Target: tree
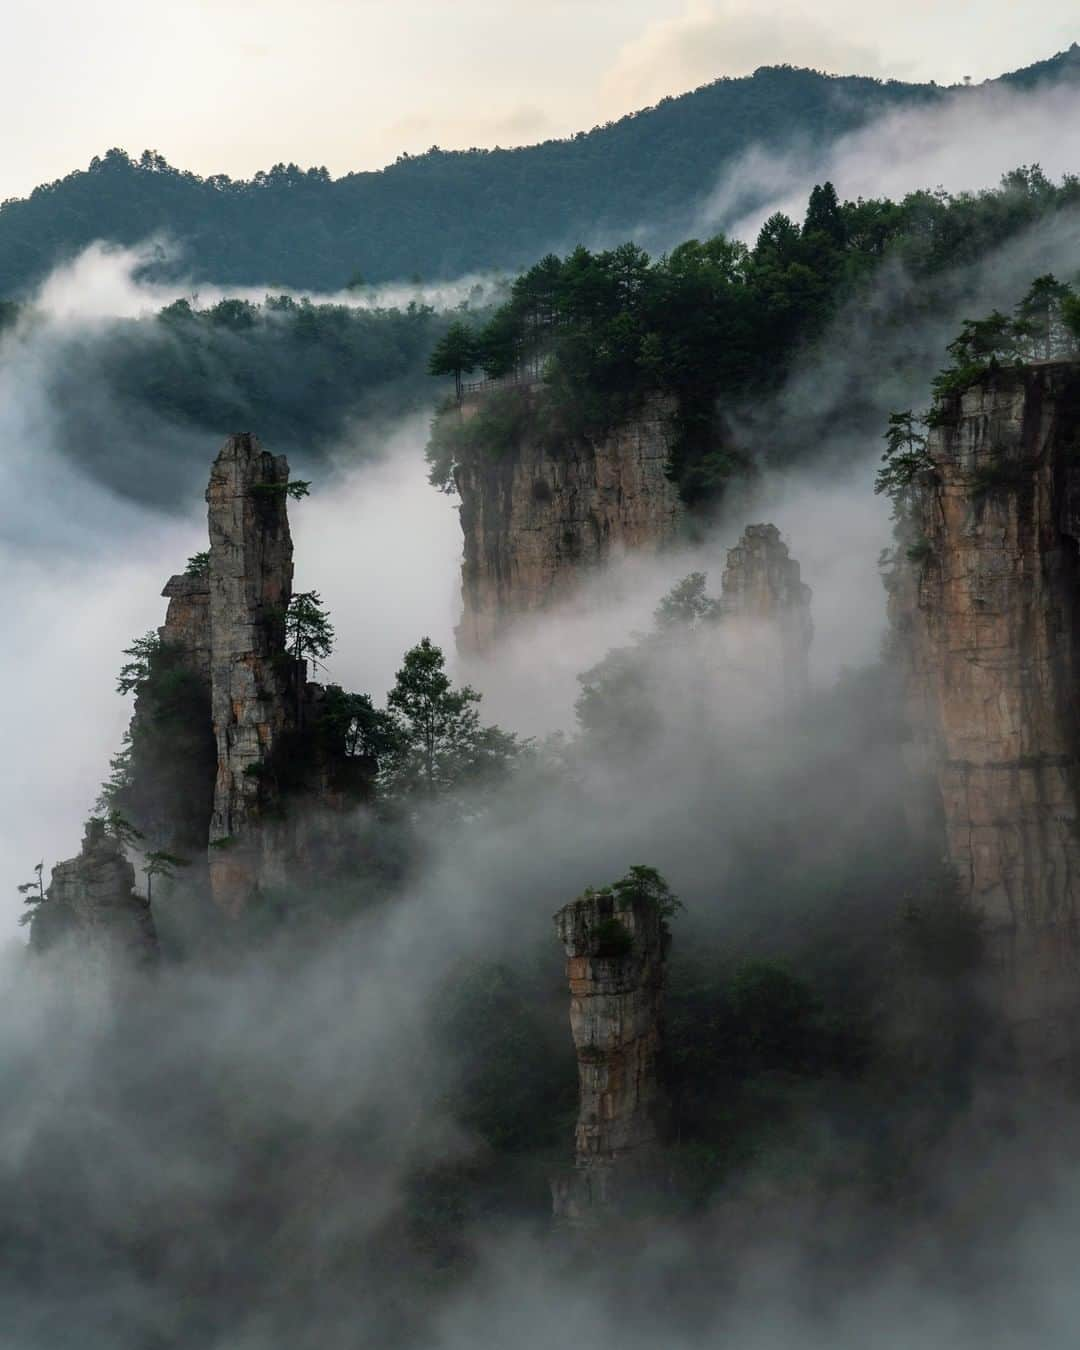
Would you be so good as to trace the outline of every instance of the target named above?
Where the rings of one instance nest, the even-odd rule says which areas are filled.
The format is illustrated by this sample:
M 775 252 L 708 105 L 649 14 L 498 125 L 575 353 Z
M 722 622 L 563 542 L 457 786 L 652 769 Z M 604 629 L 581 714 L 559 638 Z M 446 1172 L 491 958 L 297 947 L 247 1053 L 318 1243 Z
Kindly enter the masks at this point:
M 1068 284 L 1060 282 L 1050 273 L 1034 279 L 1028 291 L 1016 307 L 1018 332 L 1031 341 L 1035 359 L 1051 359 L 1062 354 L 1071 346 L 1063 320 L 1062 305 L 1072 294 L 1072 289 Z
M 382 780 L 390 795 L 416 795 L 432 797 L 469 784 L 482 785 L 502 777 L 518 750 L 516 737 L 493 726 L 481 726 L 478 709 L 482 696 L 469 686 L 454 688 L 446 672 L 443 651 L 426 637 L 406 653 L 386 702 L 396 721 L 400 739 L 395 752 L 391 754 Z
M 625 876 L 612 884 L 610 888 L 616 898 L 629 901 L 642 900 L 655 906 L 663 921 L 667 921 L 683 908 L 682 903 L 659 872 L 654 868 L 644 865 L 632 865 Z
M 145 865 L 142 869 L 147 879 L 147 903 L 152 902 L 152 884 L 154 876 L 159 876 L 167 879 L 174 877 L 177 869 L 191 865 L 187 859 L 163 850 L 149 852 L 145 856 Z
M 927 437 L 916 429 L 922 422 L 909 410 L 890 414 L 888 430 L 885 434 L 886 448 L 882 456 L 885 465 L 876 474 L 874 490 L 877 495 L 888 495 L 898 509 L 907 498 L 919 474 L 935 467 L 927 451 Z
M 26 909 L 19 919 L 20 926 L 29 926 L 29 945 L 32 951 L 41 954 L 57 944 L 75 928 L 77 922 L 76 917 L 68 905 L 54 898 L 43 885 L 43 862 L 39 862 L 34 869 L 34 879 L 18 886 L 17 890 L 24 898 Z
M 293 594 L 286 612 L 285 620 L 286 632 L 286 646 L 296 663 L 310 660 L 313 666 L 319 666 L 332 652 L 335 635 L 327 610 L 323 608 L 320 595 L 317 591 Z
M 474 371 L 479 355 L 477 336 L 471 326 L 456 320 L 434 347 L 428 365 L 429 374 L 435 376 L 454 375 L 457 402 L 462 402 L 462 375 Z
M 186 565 L 184 575 L 190 578 L 205 578 L 209 576 L 210 554 L 208 550 L 196 553 L 189 558 Z
M 131 822 L 126 819 L 118 809 L 112 807 L 102 822 L 106 831 L 110 834 L 124 847 L 135 845 L 145 837 Z
M 44 903 L 47 898 L 43 882 L 43 861 L 37 864 L 34 869 L 35 876 L 33 880 L 18 885 L 17 890 L 24 898 L 24 904 L 30 908 L 20 916 L 19 921 L 20 926 L 26 926 L 34 920 L 38 907 Z
M 693 627 L 703 621 L 717 617 L 719 607 L 717 602 L 706 594 L 706 574 L 702 572 L 693 572 L 674 586 L 661 600 L 653 614 L 658 630 L 680 627 Z
M 117 692 L 124 694 L 138 690 L 150 677 L 153 659 L 163 650 L 164 645 L 157 631 L 151 630 L 143 636 L 134 640 L 130 648 L 124 649 L 124 654 L 132 658 L 122 666 L 117 679 Z
M 845 239 L 845 222 L 833 183 L 828 182 L 815 186 L 811 193 L 802 232 L 804 238 L 814 233 L 824 234 L 835 245 L 842 246 Z

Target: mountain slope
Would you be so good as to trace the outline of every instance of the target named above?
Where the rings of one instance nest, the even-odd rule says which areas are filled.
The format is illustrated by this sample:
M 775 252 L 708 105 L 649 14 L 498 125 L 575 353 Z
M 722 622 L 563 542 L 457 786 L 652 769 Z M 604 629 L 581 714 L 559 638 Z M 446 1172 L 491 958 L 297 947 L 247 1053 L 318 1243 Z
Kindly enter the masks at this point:
M 511 150 L 430 151 L 422 156 L 403 156 L 386 169 L 331 179 L 326 170 L 279 165 L 247 182 L 180 172 L 152 151 L 135 161 L 114 149 L 88 167 L 0 205 L 0 296 L 19 296 L 57 264 L 97 238 L 129 244 L 163 231 L 184 245 L 182 271 L 198 280 L 338 289 L 359 271 L 370 282 L 420 275 L 430 279 L 490 268 L 517 268 L 546 250 L 627 237 L 646 221 L 670 223 L 676 235 L 687 233 L 695 204 L 707 193 L 723 165 L 749 145 L 778 146 L 800 137 L 820 145 L 893 108 L 931 104 L 947 94 L 940 86 L 833 76 L 787 67 L 766 67 L 743 79 L 725 79 L 572 138 Z M 1080 72 L 1080 48 L 1002 79 L 1021 88 Z

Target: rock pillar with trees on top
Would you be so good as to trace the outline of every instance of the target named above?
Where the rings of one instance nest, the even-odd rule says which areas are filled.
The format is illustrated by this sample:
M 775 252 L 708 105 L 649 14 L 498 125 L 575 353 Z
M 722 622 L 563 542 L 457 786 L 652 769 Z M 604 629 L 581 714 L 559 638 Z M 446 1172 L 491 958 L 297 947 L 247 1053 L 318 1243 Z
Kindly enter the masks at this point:
M 810 606 L 812 592 L 801 580 L 799 563 L 791 558 L 778 529 L 774 524 L 747 525 L 737 545 L 728 551 L 719 606 L 728 645 L 737 644 L 739 649 L 728 654 L 744 665 L 764 695 L 789 707 L 797 705 L 806 695 L 809 675 L 808 657 L 813 634 Z
M 566 951 L 570 995 L 570 1025 L 577 1054 L 580 1091 L 573 1172 L 552 1182 L 555 1217 L 571 1224 L 591 1224 L 645 1202 L 661 1181 L 661 1142 L 669 1105 L 661 1076 L 665 967 L 670 938 L 667 922 L 678 903 L 661 877 L 652 868 L 634 867 L 624 879 L 600 890 L 590 889 L 555 915 L 555 929 Z

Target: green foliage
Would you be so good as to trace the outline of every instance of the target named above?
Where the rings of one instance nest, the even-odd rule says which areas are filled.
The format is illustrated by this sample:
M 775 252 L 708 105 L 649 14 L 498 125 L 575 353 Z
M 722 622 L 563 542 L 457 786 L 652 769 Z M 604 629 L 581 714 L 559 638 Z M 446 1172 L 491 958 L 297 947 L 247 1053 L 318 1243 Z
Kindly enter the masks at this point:
M 706 574 L 695 572 L 678 582 L 658 604 L 651 633 L 637 634 L 632 645 L 609 650 L 599 662 L 577 676 L 581 691 L 575 703 L 575 712 L 580 728 L 591 745 L 609 754 L 640 750 L 661 728 L 667 695 L 656 668 L 656 659 L 672 641 L 720 618 L 720 604 L 706 593 Z
M 117 690 L 136 693 L 135 715 L 119 752 L 110 760 L 110 775 L 99 795 L 97 807 L 108 822 L 122 822 L 153 836 L 163 827 L 176 832 L 176 841 L 193 850 L 205 847 L 217 760 L 208 689 L 198 674 L 189 667 L 183 649 L 165 643 L 153 632 L 138 640 L 124 653 L 132 658 L 122 669 Z
M 75 915 L 67 905 L 52 897 L 43 884 L 44 862 L 40 862 L 33 868 L 34 878 L 17 886 L 18 893 L 22 896 L 25 908 L 18 921 L 20 926 L 29 926 L 29 949 L 36 954 L 43 954 L 59 943 L 74 929 L 76 922 Z
M 113 147 L 79 170 L 0 206 L 0 294 L 24 294 L 58 263 L 99 238 L 131 246 L 159 232 L 183 244 L 182 262 L 163 260 L 149 269 L 153 280 L 188 272 L 197 279 L 250 287 L 269 277 L 293 288 L 333 292 L 360 267 L 371 285 L 416 275 L 460 276 L 470 271 L 516 267 L 522 257 L 538 257 L 554 238 L 621 237 L 642 218 L 642 197 L 647 193 L 651 220 L 687 220 L 700 206 L 703 184 L 711 183 L 753 142 L 774 148 L 809 130 L 821 146 L 893 110 L 936 106 L 948 96 L 944 87 L 860 77 L 837 77 L 788 66 L 765 66 L 745 78 L 725 78 L 587 132 L 529 147 L 452 151 L 434 146 L 423 155 L 404 154 L 380 172 L 352 172 L 334 180 L 325 168 L 278 163 L 245 182 L 220 173 L 205 177 L 175 168 L 153 149 L 134 156 Z M 1062 72 L 1061 56 L 1007 81 L 1026 85 Z M 732 205 L 733 216 L 759 207 L 762 196 L 751 192 Z M 1024 191 L 1038 192 L 1038 180 L 1024 179 Z M 882 228 L 872 216 L 863 228 Z
M 124 695 L 134 691 L 138 693 L 150 677 L 151 663 L 162 651 L 164 645 L 158 633 L 154 630 L 150 630 L 140 638 L 135 639 L 130 647 L 124 650 L 124 655 L 132 658 L 122 666 L 117 679 L 117 692 Z
M 210 551 L 202 551 L 193 555 L 187 560 L 184 575 L 190 578 L 205 578 L 209 576 L 210 560 Z
M 678 627 L 691 628 L 704 621 L 715 619 L 719 612 L 718 602 L 706 594 L 706 573 L 693 572 L 674 586 L 661 600 L 653 614 L 657 629 L 661 631 Z
M 934 469 L 934 463 L 927 450 L 927 437 L 916 428 L 925 424 L 925 418 L 916 418 L 911 410 L 890 413 L 888 430 L 885 435 L 886 447 L 882 457 L 884 465 L 877 473 L 874 486 L 875 493 L 888 495 L 893 502 L 895 510 L 900 511 L 910 500 L 911 492 L 921 475 Z
M 779 213 L 765 222 L 752 249 L 722 237 L 689 241 L 656 260 L 631 243 L 596 253 L 580 246 L 562 260 L 550 254 L 515 280 L 506 299 L 479 333 L 479 359 L 490 377 L 534 386 L 527 408 L 533 428 L 542 428 L 554 446 L 590 441 L 635 414 L 649 395 L 664 395 L 671 412 L 673 434 L 668 473 L 689 506 L 706 506 L 722 494 L 730 478 L 750 467 L 724 422 L 722 407 L 764 397 L 780 388 L 795 362 L 819 341 L 842 305 L 869 298 L 876 272 L 889 259 L 899 262 L 922 283 L 919 304 L 932 305 L 936 284 L 947 294 L 949 270 L 992 249 L 1039 219 L 1080 202 L 1080 180 L 1069 178 L 1056 187 L 1034 166 L 1006 176 L 999 191 L 951 197 L 944 193 L 911 193 L 901 201 L 840 202 L 831 183 L 815 186 L 802 225 Z M 1072 341 L 1066 316 L 1074 314 L 1069 287 L 1048 276 L 1037 279 L 1014 318 L 1000 313 L 968 322 L 949 350 L 953 364 L 935 386 L 939 396 L 964 387 L 992 363 L 1062 354 Z M 435 423 L 429 454 L 439 486 L 450 484 L 453 465 L 513 448 L 511 436 L 494 437 L 478 416 L 448 426 L 447 412 Z M 899 457 L 884 479 L 906 471 Z
M 669 920 L 684 907 L 658 870 L 645 865 L 633 865 L 625 876 L 601 888 L 587 887 L 578 900 L 588 901 L 610 896 L 617 908 L 628 908 L 638 902 L 656 908 L 665 929 Z M 594 934 L 597 942 L 606 947 L 612 944 L 626 951 L 630 945 L 623 940 L 631 935 L 614 915 L 611 922 L 603 921 Z M 606 949 L 602 954 L 614 954 Z
M 604 958 L 618 958 L 629 954 L 633 946 L 633 936 L 623 923 L 613 916 L 602 920 L 596 926 L 592 933 L 595 955 Z
M 145 854 L 143 871 L 147 879 L 147 902 L 152 901 L 152 886 L 154 877 L 169 879 L 174 877 L 178 869 L 190 866 L 190 860 L 164 850 L 155 850 Z
M 285 614 L 285 638 L 286 648 L 296 662 L 311 661 L 314 666 L 319 666 L 332 653 L 335 636 L 335 631 L 330 621 L 328 612 L 322 605 L 319 591 L 295 593 L 291 598 Z
M 914 564 L 920 564 L 928 560 L 933 554 L 933 548 L 929 540 L 920 538 L 905 548 L 905 554 L 908 560 Z
M 1006 493 L 1018 490 L 1031 480 L 1031 469 L 1020 461 L 999 458 L 974 468 L 971 480 L 971 490 L 974 497 L 982 497 Z
M 545 1015 L 544 994 L 529 971 L 496 962 L 479 962 L 456 969 L 435 1005 L 432 1032 L 442 1054 L 456 1070 L 450 1106 L 458 1120 L 493 1149 L 509 1153 L 564 1146 L 571 1133 L 576 1102 L 576 1076 L 572 1044 L 562 1022 Z
M 625 876 L 611 885 L 611 891 L 620 903 L 645 902 L 655 907 L 664 921 L 669 920 L 684 907 L 681 902 L 658 871 L 651 867 L 643 865 L 633 865 Z
M 460 402 L 462 395 L 462 375 L 474 371 L 480 354 L 478 340 L 472 326 L 456 320 L 435 345 L 428 363 L 428 373 L 434 376 L 453 375 L 455 382 L 456 398 Z
M 273 499 L 284 499 L 299 500 L 310 495 L 310 481 L 302 480 L 293 480 L 288 482 L 256 484 L 251 489 L 252 493 L 258 497 Z
M 482 697 L 469 686 L 455 688 L 446 672 L 444 653 L 426 637 L 407 652 L 386 701 L 398 733 L 379 772 L 383 793 L 392 798 L 439 797 L 462 789 L 492 787 L 504 778 L 520 749 L 516 737 L 493 726 L 482 726 L 477 709 Z
M 965 320 L 959 334 L 947 347 L 952 362 L 934 380 L 934 393 L 938 404 L 931 416 L 931 424 L 939 424 L 943 415 L 942 404 L 949 396 L 962 392 L 990 370 L 1001 365 L 1076 356 L 1080 348 L 1080 330 L 1074 329 L 1072 321 L 1076 299 L 1072 286 L 1059 281 L 1050 273 L 1034 279 L 1012 316 L 996 310 L 984 318 Z
M 135 845 L 144 837 L 142 832 L 135 827 L 121 812 L 115 805 L 108 812 L 103 821 L 104 829 L 124 847 Z
M 432 422 L 430 436 L 425 452 L 429 467 L 429 482 L 447 492 L 454 490 L 454 470 L 463 462 L 498 458 L 512 453 L 521 445 L 525 432 L 536 425 L 527 391 L 521 388 L 495 388 L 486 393 L 481 403 L 465 417 L 456 406 L 442 409 Z
M 19 926 L 26 926 L 32 922 L 38 908 L 46 901 L 46 894 L 43 882 L 43 861 L 38 863 L 33 870 L 35 875 L 33 880 L 17 885 L 17 891 L 23 898 L 24 905 L 29 907 L 19 918 Z

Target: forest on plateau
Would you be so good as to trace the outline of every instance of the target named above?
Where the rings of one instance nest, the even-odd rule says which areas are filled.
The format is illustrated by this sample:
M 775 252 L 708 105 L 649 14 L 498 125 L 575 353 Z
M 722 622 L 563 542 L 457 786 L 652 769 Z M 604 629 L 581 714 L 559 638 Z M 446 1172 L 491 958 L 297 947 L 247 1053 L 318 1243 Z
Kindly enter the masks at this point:
M 0 206 L 0 294 L 20 297 L 57 265 L 99 238 L 130 245 L 164 232 L 184 250 L 174 265 L 184 277 L 239 285 L 338 290 L 358 275 L 374 283 L 419 275 L 428 280 L 493 269 L 516 270 L 549 248 L 623 237 L 641 220 L 643 204 L 651 221 L 670 221 L 677 238 L 713 180 L 750 142 L 769 149 L 803 136 L 823 145 L 893 109 L 934 106 L 947 95 L 943 86 L 845 77 L 775 65 L 738 79 L 724 79 L 571 138 L 515 149 L 430 150 L 422 155 L 403 155 L 386 169 L 331 178 L 326 169 L 279 164 L 245 182 L 220 174 L 203 177 L 174 167 L 154 150 L 135 158 L 114 147 L 87 167 Z M 1076 49 L 1001 78 L 1002 88 L 1025 89 L 1076 74 Z

